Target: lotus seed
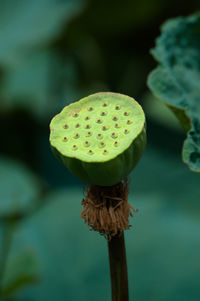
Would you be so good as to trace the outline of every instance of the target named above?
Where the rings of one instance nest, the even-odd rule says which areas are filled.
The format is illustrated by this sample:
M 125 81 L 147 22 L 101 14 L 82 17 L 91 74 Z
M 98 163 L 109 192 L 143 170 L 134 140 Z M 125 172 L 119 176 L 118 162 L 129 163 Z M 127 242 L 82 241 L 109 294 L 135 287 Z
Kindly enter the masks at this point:
M 64 137 L 63 140 L 65 142 L 68 140 L 67 137 Z
M 116 122 L 115 127 L 115 128 L 119 128 L 119 126 Z
M 107 105 L 107 103 L 103 103 L 103 107 L 106 107 Z
M 129 132 L 126 128 L 124 131 L 125 135 L 126 134 Z
M 80 137 L 78 133 L 73 137 L 76 139 Z
M 107 130 L 106 126 L 103 126 L 102 129 L 103 131 Z
M 117 116 L 114 116 L 113 119 L 115 121 L 118 119 Z
M 93 135 L 92 134 L 90 131 L 86 134 L 89 136 Z
M 98 139 L 102 139 L 104 137 L 99 133 L 97 136 Z
M 73 116 L 73 117 L 77 118 L 75 117 L 78 117 L 78 113 L 74 113 Z
M 112 138 L 117 138 L 117 135 L 113 132 L 111 135 Z
M 107 154 L 108 152 L 109 151 L 105 150 L 104 149 L 103 154 Z
M 90 125 L 88 124 L 84 127 L 87 129 L 91 128 L 90 127 Z
M 120 106 L 118 105 L 114 108 L 117 110 L 121 109 L 120 108 Z
M 65 124 L 64 127 L 64 129 L 67 129 L 68 128 L 68 124 Z
M 92 106 L 88 108 L 88 111 L 92 111 L 93 109 L 93 107 Z
M 89 116 L 87 116 L 86 115 L 85 120 L 89 120 Z
M 88 146 L 91 144 L 87 141 L 85 141 L 85 146 L 89 147 Z
M 131 124 L 132 123 L 129 119 L 127 122 L 127 124 Z
M 105 147 L 105 143 L 103 142 L 101 142 L 99 146 L 101 148 Z
M 106 114 L 106 112 L 102 112 L 101 115 L 101 116 L 105 116 Z
M 100 119 L 99 118 L 96 122 L 100 124 L 101 122 L 102 124 L 102 120 Z
M 93 151 L 91 150 L 88 151 L 89 154 L 93 154 Z
M 80 127 L 80 124 L 78 122 L 75 126 L 76 128 Z
M 124 112 L 124 116 L 128 116 L 129 115 L 128 112 Z
M 116 140 L 114 143 L 115 148 L 117 145 L 118 147 L 118 142 Z
M 73 150 L 77 150 L 77 146 L 75 145 L 73 145 Z

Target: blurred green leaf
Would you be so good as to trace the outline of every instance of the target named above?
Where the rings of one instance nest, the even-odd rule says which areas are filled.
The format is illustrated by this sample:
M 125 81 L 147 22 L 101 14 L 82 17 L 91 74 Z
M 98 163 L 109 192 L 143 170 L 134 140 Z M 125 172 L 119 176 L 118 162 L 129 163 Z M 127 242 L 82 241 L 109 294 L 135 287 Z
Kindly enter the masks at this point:
M 167 21 L 162 27 L 162 33 L 156 42 L 156 47 L 151 51 L 154 57 L 160 64 L 155 70 L 153 70 L 148 79 L 148 84 L 155 96 L 162 100 L 170 107 L 186 130 L 188 130 L 187 137 L 184 143 L 183 150 L 183 160 L 194 172 L 200 172 L 200 106 L 199 102 L 200 98 L 200 35 L 200 13 L 196 14 L 187 18 L 181 17 Z
M 19 163 L 15 161 L 5 157 L 0 157 L 0 218 L 7 217 L 15 215 L 20 215 L 28 212 L 36 206 L 36 203 L 40 195 L 41 189 L 40 184 L 38 180 L 26 167 Z
M 167 106 L 161 101 L 160 101 L 156 98 L 149 92 L 147 94 L 143 96 L 143 100 L 144 106 L 143 104 L 144 109 L 147 114 L 147 115 L 160 124 L 172 129 L 175 131 L 181 132 L 184 130 L 183 129 L 175 116 Z
M 2 88 L 3 97 L 1 103 L 1 109 L 6 110 L 11 110 L 16 109 L 20 107 L 24 109 L 24 108 L 36 114 L 41 118 L 45 113 L 48 114 L 48 111 L 51 106 L 51 103 L 48 98 L 49 73 L 50 65 L 50 61 L 51 57 L 49 53 L 45 52 L 41 53 L 42 52 L 30 56 L 25 59 L 22 64 L 13 70 L 9 72 L 5 75 L 4 84 Z
M 37 301 L 44 300 L 44 296 L 49 301 L 62 300 L 102 300 L 106 300 L 109 293 L 109 273 L 103 274 L 108 263 L 104 260 L 107 256 L 106 242 L 104 238 L 97 234 L 89 231 L 87 227 L 80 218 L 81 206 L 81 202 L 83 195 L 81 189 L 63 189 L 53 193 L 44 200 L 45 206 L 33 217 L 22 224 L 15 236 L 13 249 L 17 248 L 21 243 L 34 245 L 41 262 L 42 282 L 32 288 L 30 288 L 22 295 L 28 298 L 32 298 Z M 100 299 L 96 295 L 95 291 L 102 291 Z
M 134 204 L 135 208 L 139 208 L 139 212 L 135 217 L 133 226 L 131 230 L 126 232 L 127 240 L 127 253 L 129 266 L 130 284 L 131 282 L 130 291 L 136 300 L 163 301 L 178 301 L 199 300 L 200 296 L 199 288 L 199 275 L 200 263 L 198 259 L 200 248 L 200 243 L 198 238 L 198 234 L 200 229 L 199 212 L 196 220 L 191 216 L 187 214 L 187 209 L 190 205 L 186 206 L 186 211 L 184 211 L 180 201 L 178 207 L 176 201 L 174 203 L 164 201 L 167 195 L 163 198 L 164 193 L 158 194 L 156 193 L 150 194 L 143 193 L 136 195 Z M 189 190 L 187 194 L 188 201 L 190 201 Z M 191 199 L 195 202 L 194 198 Z
M 139 213 L 131 220 L 132 228 L 126 231 L 130 290 L 131 296 L 142 301 L 174 301 L 174 295 L 177 301 L 189 301 L 191 295 L 195 301 L 200 299 L 199 288 L 199 260 L 200 242 L 198 238 L 200 228 L 199 182 L 198 175 L 192 174 L 175 158 L 154 150 L 145 152 L 145 158 L 132 175 L 129 200 L 135 208 L 139 209 Z M 107 244 L 104 238 L 95 232 L 91 232 L 80 218 L 82 194 L 82 188 L 70 187 L 66 189 L 58 190 L 46 198 L 45 206 L 30 219 L 23 222 L 14 241 L 14 245 L 20 245 L 22 241 L 34 245 L 41 259 L 42 267 L 42 282 L 23 293 L 22 297 L 33 298 L 38 301 L 43 301 L 45 297 L 48 301 L 61 300 L 108 300 L 110 296 L 110 286 Z
M 39 271 L 39 264 L 38 259 L 32 249 L 23 249 L 20 254 L 15 254 L 14 258 L 13 258 L 7 262 L 6 269 L 4 275 L 2 286 L 2 291 L 0 292 L 2 296 L 9 296 L 15 294 L 20 290 L 30 285 L 35 284 L 40 280 Z
M 1 21 L 0 36 L 0 64 L 3 72 L 3 76 L 1 88 L 1 101 L 0 110 L 3 112 L 18 109 L 24 109 L 30 111 L 35 117 L 39 117 L 40 121 L 45 120 L 54 112 L 62 107 L 62 104 L 66 99 L 70 93 L 75 87 L 71 86 L 73 75 L 72 64 L 66 65 L 67 64 L 63 59 L 63 54 L 52 49 L 46 49 L 46 44 L 54 40 L 58 35 L 61 30 L 66 29 L 66 25 L 80 10 L 83 6 L 85 0 L 65 0 L 61 1 L 51 0 L 37 1 L 25 0 L 19 0 L 16 6 L 9 2 L 4 1 L 0 3 L 0 17 Z M 65 72 L 68 67 L 68 73 L 71 72 L 72 78 L 65 77 Z M 64 93 L 63 86 L 65 82 L 65 90 L 69 93 Z M 67 99 L 68 103 L 72 100 Z
M 40 51 L 26 57 L 21 65 L 6 74 L 4 78 L 4 84 L 2 88 L 2 96 L 0 109 L 4 112 L 7 111 L 22 108 L 30 112 L 42 122 L 45 122 L 52 114 L 61 110 L 66 104 L 71 102 L 78 93 L 77 84 L 77 68 L 72 59 L 66 57 L 66 61 L 61 63 L 59 57 L 54 53 L 50 51 Z M 65 78 L 65 83 L 62 82 Z
M 0 18 L 1 22 L 0 33 L 0 63 L 3 67 L 8 65 L 12 67 L 19 64 L 27 53 L 32 51 L 40 46 L 45 44 L 53 39 L 67 22 L 79 11 L 85 0 L 65 0 L 61 1 L 53 0 L 42 0 L 44 1 L 37 0 L 33 1 L 29 0 L 19 0 L 15 3 L 4 0 L 0 2 Z

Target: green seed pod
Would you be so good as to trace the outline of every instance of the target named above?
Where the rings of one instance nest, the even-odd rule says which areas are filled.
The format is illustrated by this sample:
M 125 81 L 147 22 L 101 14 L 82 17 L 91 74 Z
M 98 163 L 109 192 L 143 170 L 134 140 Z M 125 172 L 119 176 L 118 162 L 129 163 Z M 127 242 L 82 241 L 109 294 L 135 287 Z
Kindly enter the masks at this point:
M 102 186 L 111 186 L 118 183 L 129 175 L 139 160 L 145 148 L 146 143 L 145 116 L 141 106 L 132 98 L 128 96 L 116 93 L 104 92 L 91 95 L 82 99 L 67 106 L 57 115 L 52 120 L 50 124 L 50 143 L 54 153 L 73 174 L 91 184 Z

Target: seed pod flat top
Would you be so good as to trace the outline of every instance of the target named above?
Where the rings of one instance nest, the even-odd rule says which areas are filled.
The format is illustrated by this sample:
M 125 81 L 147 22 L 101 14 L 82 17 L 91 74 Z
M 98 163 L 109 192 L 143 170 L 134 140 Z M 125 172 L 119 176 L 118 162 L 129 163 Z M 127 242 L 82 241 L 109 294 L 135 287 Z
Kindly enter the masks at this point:
M 53 151 L 57 158 L 61 160 L 64 165 L 68 167 L 70 171 L 78 177 L 92 184 L 103 186 L 111 186 L 117 184 L 128 175 L 137 163 L 143 152 L 146 144 L 145 117 L 142 108 L 133 98 L 123 95 L 115 93 L 104 92 L 91 95 L 67 106 L 57 115 L 52 120 L 50 126 L 50 143 Z
M 108 93 L 97 93 L 84 98 L 67 106 L 57 115 L 52 120 L 50 126 L 50 143 L 55 148 L 64 156 L 78 159 L 87 162 L 104 162 L 112 159 L 116 157 L 130 146 L 132 142 L 140 133 L 144 127 L 145 117 L 141 107 L 133 98 L 119 94 L 106 92 Z

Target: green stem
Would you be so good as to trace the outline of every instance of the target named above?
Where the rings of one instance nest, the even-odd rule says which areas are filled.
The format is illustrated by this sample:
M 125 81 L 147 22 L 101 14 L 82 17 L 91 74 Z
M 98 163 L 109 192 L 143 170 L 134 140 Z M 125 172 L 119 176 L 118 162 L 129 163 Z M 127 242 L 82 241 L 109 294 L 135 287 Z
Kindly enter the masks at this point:
M 6 222 L 5 220 L 3 227 L 4 227 L 3 231 L 3 235 L 1 247 L 0 254 L 0 294 L 1 294 L 3 283 L 3 279 L 6 267 L 8 257 L 11 245 L 13 233 L 15 226 L 15 221 L 11 220 L 7 220 Z
M 124 236 L 124 235 L 123 231 L 121 235 L 117 235 L 111 239 L 108 243 L 109 254 L 110 270 L 111 279 L 112 293 L 112 301 L 127 301 L 129 300 L 128 289 L 128 278 L 127 271 L 126 254 Z

